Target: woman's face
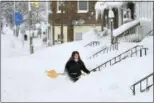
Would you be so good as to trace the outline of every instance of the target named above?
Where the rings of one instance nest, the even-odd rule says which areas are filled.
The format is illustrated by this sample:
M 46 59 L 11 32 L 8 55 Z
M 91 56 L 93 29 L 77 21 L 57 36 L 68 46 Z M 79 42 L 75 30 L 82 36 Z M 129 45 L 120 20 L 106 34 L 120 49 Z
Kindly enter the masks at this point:
M 74 57 L 74 59 L 78 59 L 79 58 L 78 54 L 75 54 Z

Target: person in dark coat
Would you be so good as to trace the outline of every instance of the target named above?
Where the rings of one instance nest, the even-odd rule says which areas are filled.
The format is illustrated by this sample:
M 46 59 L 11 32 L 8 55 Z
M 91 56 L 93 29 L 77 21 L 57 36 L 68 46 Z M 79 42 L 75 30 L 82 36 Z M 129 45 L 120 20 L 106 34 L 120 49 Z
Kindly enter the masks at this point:
M 65 69 L 65 73 L 67 73 L 67 74 L 72 81 L 76 82 L 78 80 L 82 73 L 80 72 L 82 71 L 88 74 L 91 72 L 86 68 L 84 63 L 81 59 L 78 51 L 74 51 L 71 56 L 67 63 L 66 62 Z

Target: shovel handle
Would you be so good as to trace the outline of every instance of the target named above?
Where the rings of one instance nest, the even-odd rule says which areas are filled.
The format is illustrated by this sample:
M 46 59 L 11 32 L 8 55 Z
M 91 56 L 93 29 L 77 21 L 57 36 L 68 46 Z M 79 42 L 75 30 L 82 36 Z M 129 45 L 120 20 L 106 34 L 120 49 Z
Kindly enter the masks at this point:
M 57 75 L 65 75 L 67 73 L 57 73 Z

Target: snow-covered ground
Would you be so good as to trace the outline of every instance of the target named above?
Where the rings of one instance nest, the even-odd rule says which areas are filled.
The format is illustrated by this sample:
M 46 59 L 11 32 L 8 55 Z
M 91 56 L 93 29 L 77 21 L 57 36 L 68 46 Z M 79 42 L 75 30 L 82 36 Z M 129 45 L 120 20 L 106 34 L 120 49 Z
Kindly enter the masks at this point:
M 145 46 L 149 48 L 147 56 L 141 58 L 137 57 L 130 58 L 115 65 L 110 67 L 105 68 L 100 72 L 92 72 L 90 75 L 84 76 L 76 83 L 72 83 L 68 78 L 64 76 L 60 76 L 56 79 L 52 79 L 47 76 L 46 73 L 47 70 L 54 69 L 58 72 L 63 72 L 65 64 L 71 55 L 72 51 L 76 50 L 79 51 L 82 58 L 86 65 L 89 70 L 96 66 L 97 60 L 100 64 L 102 58 L 102 63 L 111 58 L 109 57 L 115 56 L 124 51 L 132 47 L 137 44 L 131 43 L 122 43 L 119 48 L 121 49 L 118 52 L 114 51 L 108 54 L 103 54 L 99 57 L 95 58 L 93 61 L 86 57 L 90 57 L 92 52 L 93 53 L 92 49 L 85 48 L 84 45 L 90 42 L 89 40 L 80 41 L 69 43 L 64 43 L 64 44 L 38 50 L 35 54 L 31 55 L 24 53 L 25 52 L 22 48 L 22 42 L 16 38 L 11 36 L 7 33 L 6 35 L 1 35 L 2 44 L 1 48 L 2 52 L 1 65 L 2 63 L 1 70 L 2 89 L 1 87 L 2 98 L 1 96 L 3 102 L 41 102 L 68 101 L 70 102 L 79 101 L 93 102 L 91 101 L 106 102 L 118 102 L 116 101 L 123 102 L 129 101 L 142 102 L 153 102 L 153 89 L 146 93 L 137 92 L 136 96 L 133 96 L 130 87 L 132 84 L 141 79 L 145 76 L 153 72 L 153 37 L 151 36 L 144 39 L 140 44 Z M 100 46 L 96 47 L 97 49 L 104 45 L 102 41 Z M 12 44 L 11 40 L 14 41 L 15 47 L 10 45 Z M 36 42 L 35 43 L 36 45 L 40 45 Z M 98 40 L 95 37 L 94 40 Z
M 5 27 L 3 31 L 6 34 L 2 35 L 1 36 L 2 39 L 1 40 L 2 47 L 1 48 L 2 52 L 1 50 L 2 54 L 2 58 L 5 57 L 3 58 L 10 57 L 15 57 L 20 56 L 29 55 L 29 38 L 28 41 L 24 41 L 24 43 L 22 37 L 20 34 L 18 38 L 13 35 L 13 31 L 12 30 L 11 31 L 9 27 Z M 37 38 L 39 39 L 35 38 L 37 39 L 33 39 L 34 48 L 34 52 L 37 51 L 39 51 L 43 49 L 44 47 L 45 49 L 45 44 L 44 46 L 41 40 L 42 39 Z

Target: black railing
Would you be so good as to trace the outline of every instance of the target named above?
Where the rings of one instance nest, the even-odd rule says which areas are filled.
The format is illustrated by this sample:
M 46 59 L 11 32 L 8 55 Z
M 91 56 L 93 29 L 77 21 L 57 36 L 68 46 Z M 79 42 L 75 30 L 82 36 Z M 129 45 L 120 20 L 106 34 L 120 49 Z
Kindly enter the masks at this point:
M 121 37 L 126 36 L 130 34 L 134 34 L 136 30 L 136 26 L 137 28 L 140 24 L 140 22 L 135 25 L 129 28 L 117 36 L 116 35 L 116 39 L 117 37 Z
M 103 48 L 97 52 L 93 54 L 90 58 L 90 59 L 96 57 L 101 53 L 103 52 L 104 53 L 102 54 L 107 53 L 110 51 L 118 50 L 118 43 L 113 43 L 115 44 L 112 44 L 108 47 Z
M 137 23 L 137 24 L 129 28 L 117 36 L 115 37 L 114 38 L 118 40 L 118 41 L 123 39 L 127 41 L 128 38 L 126 37 L 130 34 L 134 34 L 136 30 L 136 29 L 140 24 L 141 23 Z
M 91 42 L 84 46 L 84 47 L 91 46 L 96 46 L 100 45 L 100 42 L 98 41 L 91 41 Z
M 147 48 L 143 48 L 143 46 L 142 45 L 138 45 L 134 47 L 118 55 L 119 56 L 114 57 L 111 59 L 107 61 L 93 69 L 90 71 L 95 71 L 99 70 L 100 72 L 101 68 L 105 68 L 107 65 L 108 63 L 110 66 L 115 64 L 125 59 L 130 56 L 131 58 L 135 53 L 137 57 L 139 51 L 140 57 L 144 56 L 143 55 L 143 50 L 146 56 L 147 54 Z
M 146 36 L 150 36 L 153 35 L 153 30 L 150 30 L 147 34 L 142 36 L 141 38 L 141 42 Z
M 136 88 L 135 88 L 139 83 L 140 85 L 140 92 L 148 91 L 151 86 L 152 88 L 153 84 L 154 83 L 150 84 L 149 85 L 149 81 L 148 81 L 150 77 L 152 77 L 154 75 L 154 73 L 153 73 L 149 74 L 149 75 L 145 77 L 133 84 L 130 88 L 132 91 L 134 96 L 136 93 Z M 143 82 L 146 81 L 146 86 L 143 90 L 142 83 Z M 152 79 L 153 79 L 154 78 L 152 78 Z M 152 81 L 153 83 L 153 80 Z
M 149 31 L 146 35 L 146 36 L 153 35 L 153 29 Z

